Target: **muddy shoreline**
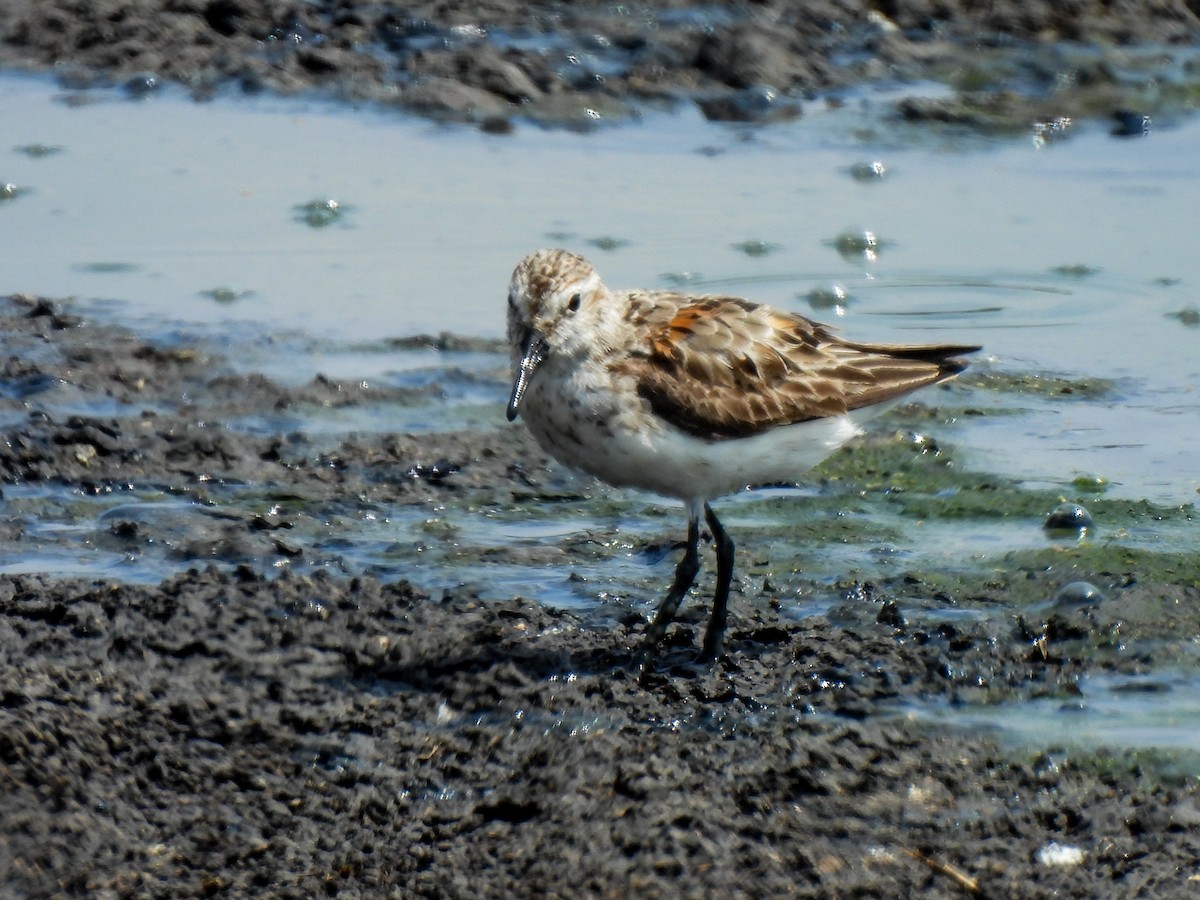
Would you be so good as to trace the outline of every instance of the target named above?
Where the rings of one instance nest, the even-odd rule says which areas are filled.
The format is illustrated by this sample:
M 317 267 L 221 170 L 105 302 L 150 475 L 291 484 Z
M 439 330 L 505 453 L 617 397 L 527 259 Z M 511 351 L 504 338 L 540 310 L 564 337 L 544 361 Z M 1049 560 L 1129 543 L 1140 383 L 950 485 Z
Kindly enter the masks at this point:
M 93 4 L 16 0 L 0 8 L 0 66 L 55 73 L 70 87 L 121 86 L 137 98 L 171 82 L 185 86 L 200 99 L 226 90 L 314 93 L 346 101 L 378 103 L 438 119 L 475 122 L 492 131 L 507 131 L 517 119 L 576 128 L 625 121 L 647 110 L 695 104 L 713 120 L 765 122 L 799 116 L 809 102 L 842 102 L 848 90 L 865 85 L 935 82 L 949 89 L 945 96 L 900 93 L 893 112 L 904 119 L 981 129 L 1028 130 L 1034 122 L 1112 116 L 1115 128 L 1140 133 L 1142 116 L 1173 116 L 1194 109 L 1200 65 L 1195 52 L 1200 29 L 1196 6 L 1176 0 L 1128 3 L 920 3 L 906 4 L 769 2 L 696 8 L 668 0 L 633 5 L 533 6 L 501 0 L 484 5 L 451 1 L 405 7 L 356 2 L 328 3 L 130 0 Z
M 1174 596 L 1182 618 L 1159 632 L 1184 631 L 1198 598 L 1189 576 L 1140 584 L 1118 570 L 1102 586 L 1120 602 L 1046 617 L 993 615 L 952 624 L 922 614 L 932 583 L 846 584 L 842 605 L 826 617 L 788 620 L 764 602 L 734 602 L 726 659 L 712 670 L 690 666 L 705 616 L 702 601 L 687 606 L 660 670 L 645 687 L 629 672 L 646 611 L 622 602 L 589 617 L 522 600 L 484 601 L 466 587 L 433 596 L 402 579 L 340 574 L 304 520 L 389 504 L 493 505 L 580 502 L 571 476 L 546 465 L 520 427 L 409 437 L 384 433 L 325 439 L 244 432 L 208 425 L 257 410 L 364 401 L 363 386 L 321 378 L 294 388 L 237 368 L 203 345 L 160 345 L 118 325 L 88 321 L 60 302 L 19 296 L 0 307 L 3 359 L 0 553 L 23 554 L 47 540 L 15 493 L 33 486 L 68 496 L 152 493 L 184 500 L 186 528 L 122 505 L 81 541 L 81 551 L 162 556 L 177 572 L 156 584 L 42 574 L 0 576 L 0 763 L 5 779 L 0 865 L 13 896 L 508 896 L 518 894 L 993 896 L 1187 895 L 1194 887 L 1200 850 L 1200 792 L 1193 777 L 1152 754 L 1007 747 L 994 736 L 934 727 L 908 713 L 911 704 L 1051 697 L 1077 704 L 1079 678 L 1102 671 L 1136 674 L 1152 667 L 1169 638 L 1136 631 L 1130 611 Z M 236 492 L 256 487 L 313 503 L 263 515 Z M 1011 574 L 1046 591 L 1073 576 L 1067 560 Z M 1143 635 L 1128 647 L 1097 653 L 1114 634 Z M 117 408 L 108 416 L 71 412 L 103 399 Z

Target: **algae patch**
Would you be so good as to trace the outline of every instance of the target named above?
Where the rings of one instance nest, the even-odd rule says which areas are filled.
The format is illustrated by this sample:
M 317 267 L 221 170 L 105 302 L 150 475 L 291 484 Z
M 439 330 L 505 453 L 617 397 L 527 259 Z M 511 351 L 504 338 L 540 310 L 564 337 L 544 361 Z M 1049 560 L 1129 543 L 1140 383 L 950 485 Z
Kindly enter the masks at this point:
M 1020 395 L 1059 399 L 1096 400 L 1112 396 L 1117 392 L 1116 381 L 1099 377 L 1085 378 L 1069 378 L 1046 374 L 979 370 L 969 371 L 958 378 L 961 385 L 999 394 Z

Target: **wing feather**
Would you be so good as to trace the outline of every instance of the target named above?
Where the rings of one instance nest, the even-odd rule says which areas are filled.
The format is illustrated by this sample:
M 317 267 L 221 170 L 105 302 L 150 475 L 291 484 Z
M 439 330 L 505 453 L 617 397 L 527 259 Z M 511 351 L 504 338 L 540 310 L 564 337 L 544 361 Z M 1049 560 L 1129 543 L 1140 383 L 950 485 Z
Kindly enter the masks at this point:
M 749 436 L 780 426 L 836 415 L 899 397 L 920 387 L 948 379 L 966 367 L 957 357 L 980 348 L 966 345 L 892 345 L 857 343 L 841 340 L 829 328 L 807 319 L 731 297 L 691 297 L 666 293 L 630 295 L 630 318 L 646 336 L 619 365 L 636 379 L 639 393 L 657 414 L 688 433 L 714 440 Z

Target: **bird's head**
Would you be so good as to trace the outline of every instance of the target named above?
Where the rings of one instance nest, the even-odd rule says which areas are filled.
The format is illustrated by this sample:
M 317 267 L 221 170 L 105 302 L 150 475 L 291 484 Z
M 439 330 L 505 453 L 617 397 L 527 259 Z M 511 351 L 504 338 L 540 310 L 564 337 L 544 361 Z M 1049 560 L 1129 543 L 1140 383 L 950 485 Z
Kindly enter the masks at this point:
M 529 254 L 517 266 L 513 273 L 508 292 L 507 331 L 513 365 L 513 386 L 506 414 L 510 421 L 516 418 L 524 394 L 536 370 L 547 359 L 553 357 L 568 358 L 595 351 L 603 342 L 606 314 L 610 307 L 607 290 L 592 266 L 582 257 L 562 249 L 542 249 Z

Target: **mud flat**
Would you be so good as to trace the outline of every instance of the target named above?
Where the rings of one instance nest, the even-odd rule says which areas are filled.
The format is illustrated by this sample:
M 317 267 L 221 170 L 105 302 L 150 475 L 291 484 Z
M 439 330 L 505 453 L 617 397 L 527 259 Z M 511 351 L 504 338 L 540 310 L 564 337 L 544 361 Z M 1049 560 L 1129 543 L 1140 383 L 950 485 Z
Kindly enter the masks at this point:
M 811 97 L 834 99 L 862 84 L 933 81 L 949 89 L 945 96 L 931 97 L 924 90 L 896 102 L 898 116 L 981 128 L 1026 129 L 1033 120 L 1115 115 L 1116 127 L 1140 133 L 1142 117 L 1195 108 L 1198 82 L 1195 47 L 1200 28 L 1194 4 L 1171 0 L 1130 3 L 915 3 L 905 4 L 772 2 L 694 7 L 674 2 L 596 5 L 537 5 L 509 2 L 419 4 L 402 8 L 363 2 L 326 3 L 132 0 L 92 4 L 15 0 L 0 10 L 0 66 L 59 72 L 71 85 L 116 84 L 139 96 L 169 81 L 186 85 L 200 98 L 228 88 L 289 93 L 316 91 L 352 101 L 380 102 L 438 118 L 478 122 L 493 130 L 505 130 L 515 117 L 578 128 L 631 117 L 647 107 L 695 103 L 713 120 L 763 121 L 800 116 Z
M 466 587 L 432 594 L 401 578 L 352 572 L 352 555 L 336 565 L 320 524 L 353 512 L 436 504 L 480 510 L 569 503 L 577 483 L 543 461 L 518 427 L 441 434 L 269 435 L 204 424 L 250 414 L 364 402 L 362 386 L 323 379 L 292 388 L 238 369 L 203 345 L 154 343 L 125 328 L 82 319 L 63 303 L 19 296 L 0 307 L 2 405 L 0 555 L 31 560 L 55 542 L 38 528 L 39 511 L 78 502 L 76 553 L 163 559 L 175 571 L 158 582 L 14 572 L 0 576 L 0 818 L 0 869 L 12 896 L 316 896 L 707 895 L 1188 896 L 1200 877 L 1200 796 L 1190 755 L 1013 745 L 998 734 L 932 725 L 915 708 L 1006 701 L 1059 698 L 1064 716 L 1083 703 L 1078 685 L 1092 674 L 1144 675 L 1194 644 L 1197 574 L 1182 555 L 1154 570 L 1144 558 L 1072 550 L 1013 558 L 1004 570 L 953 583 L 911 573 L 886 584 L 844 583 L 841 603 L 824 617 L 786 618 L 770 604 L 769 567 L 759 591 L 734 601 L 727 658 L 712 670 L 689 665 L 705 617 L 701 602 L 689 606 L 658 674 L 644 687 L 628 671 L 646 611 L 626 601 L 590 613 L 553 609 L 525 599 L 483 600 Z M 1046 611 L 1027 605 L 1084 566 L 1116 602 Z M 516 546 L 508 561 L 538 565 L 574 546 Z M 952 621 L 928 613 L 929 598 L 984 612 Z M 118 497 L 98 518 L 87 498 Z M 144 514 L 166 497 L 180 513 Z M 420 400 L 398 391 L 382 402 L 404 405 Z M 863 470 L 880 464 L 869 441 Z M 827 477 L 850 477 L 848 460 Z

